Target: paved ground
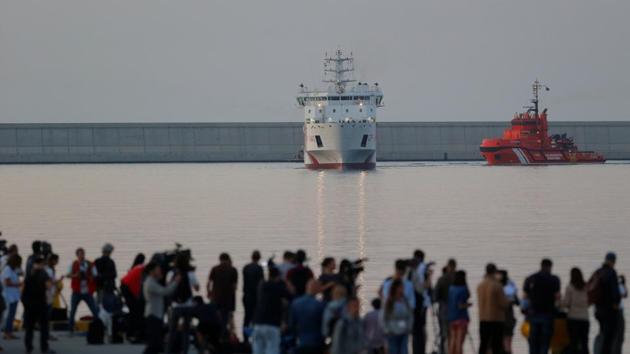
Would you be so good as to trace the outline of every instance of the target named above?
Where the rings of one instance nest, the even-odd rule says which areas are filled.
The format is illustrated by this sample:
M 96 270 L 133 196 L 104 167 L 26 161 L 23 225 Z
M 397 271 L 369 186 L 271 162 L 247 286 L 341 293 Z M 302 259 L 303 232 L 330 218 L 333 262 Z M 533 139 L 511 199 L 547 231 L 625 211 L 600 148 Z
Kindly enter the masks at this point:
M 90 345 L 86 345 L 86 338 L 83 336 L 68 337 L 67 333 L 53 333 L 59 340 L 50 342 L 50 348 L 54 350 L 59 354 L 137 354 L 142 353 L 143 349 L 142 345 L 118 344 Z M 8 341 L 0 339 L 0 344 L 4 349 L 4 353 L 13 354 L 25 353 L 25 349 L 23 341 L 24 333 L 19 333 L 20 340 L 14 340 Z M 39 353 L 38 338 L 37 332 L 34 340 L 35 348 L 34 353 Z

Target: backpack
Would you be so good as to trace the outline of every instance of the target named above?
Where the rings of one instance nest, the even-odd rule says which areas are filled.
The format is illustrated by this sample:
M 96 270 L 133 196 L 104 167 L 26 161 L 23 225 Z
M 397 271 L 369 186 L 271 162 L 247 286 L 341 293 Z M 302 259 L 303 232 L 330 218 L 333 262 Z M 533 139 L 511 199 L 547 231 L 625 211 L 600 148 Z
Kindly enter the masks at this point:
M 596 270 L 592 275 L 588 281 L 586 285 L 586 289 L 588 301 L 589 304 L 599 304 L 601 301 L 603 296 L 602 285 L 602 274 L 601 270 Z
M 87 343 L 95 345 L 104 344 L 105 331 L 105 327 L 103 323 L 99 318 L 93 319 L 88 328 L 87 337 Z

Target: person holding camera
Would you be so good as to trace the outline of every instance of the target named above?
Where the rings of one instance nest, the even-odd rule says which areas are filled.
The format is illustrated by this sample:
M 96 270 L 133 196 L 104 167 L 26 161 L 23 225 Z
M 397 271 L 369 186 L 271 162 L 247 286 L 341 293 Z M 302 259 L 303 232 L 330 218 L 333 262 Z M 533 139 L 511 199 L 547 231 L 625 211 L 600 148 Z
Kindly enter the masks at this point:
M 161 283 L 164 276 L 162 268 L 157 262 L 151 261 L 145 268 L 146 279 L 143 284 L 143 294 L 146 302 L 145 309 L 145 330 L 146 346 L 143 354 L 153 354 L 163 352 L 164 335 L 164 330 L 165 297 L 170 296 L 175 292 L 182 278 L 180 274 L 175 274 L 169 284 L 165 286 Z
M 95 278 L 97 274 L 96 269 L 92 263 L 85 259 L 85 252 L 83 248 L 78 248 L 75 253 L 77 258 L 70 266 L 68 272 L 68 276 L 71 280 L 71 287 L 72 291 L 71 300 L 71 306 L 69 319 L 70 331 L 72 335 L 74 328 L 76 311 L 81 301 L 85 302 L 94 317 L 98 317 L 98 310 L 93 295 L 96 289 Z

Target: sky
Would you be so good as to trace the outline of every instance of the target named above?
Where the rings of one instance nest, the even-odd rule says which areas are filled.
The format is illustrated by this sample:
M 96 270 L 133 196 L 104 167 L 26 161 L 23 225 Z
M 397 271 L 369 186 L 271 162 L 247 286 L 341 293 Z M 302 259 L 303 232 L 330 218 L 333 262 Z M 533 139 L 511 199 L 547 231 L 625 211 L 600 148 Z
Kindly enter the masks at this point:
M 303 114 L 294 103 L 299 83 L 322 87 L 322 55 L 338 48 L 354 52 L 358 81 L 378 82 L 384 93 L 385 106 L 379 112 L 378 121 L 507 121 L 531 99 L 531 82 L 538 78 L 552 89 L 542 97 L 542 105 L 550 109 L 550 120 L 630 120 L 630 20 L 630 1 L 556 0 L 414 0 L 410 1 L 336 0 L 195 1 L 151 0 L 1 0 L 0 5 L 0 123 L 61 122 L 302 122 Z

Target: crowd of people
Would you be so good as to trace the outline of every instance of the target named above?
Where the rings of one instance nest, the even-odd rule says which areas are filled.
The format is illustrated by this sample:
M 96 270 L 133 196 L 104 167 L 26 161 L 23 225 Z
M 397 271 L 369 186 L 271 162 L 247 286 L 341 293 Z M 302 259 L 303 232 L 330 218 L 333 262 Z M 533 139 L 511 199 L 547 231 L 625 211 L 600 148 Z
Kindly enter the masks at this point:
M 42 353 L 54 353 L 47 342 L 56 339 L 49 334 L 50 322 L 59 310 L 69 307 L 68 330 L 72 336 L 76 326 L 75 319 L 78 306 L 83 302 L 92 314 L 93 321 L 102 321 L 105 335 L 110 341 L 122 331 L 129 342 L 145 344 L 144 353 L 187 353 L 192 343 L 200 353 L 309 354 L 313 353 L 348 354 L 408 354 L 424 354 L 432 345 L 432 353 L 463 354 L 467 337 L 474 350 L 481 354 L 512 354 L 512 341 L 517 325 L 517 312 L 525 315 L 530 354 L 547 354 L 556 341 L 561 343 L 563 353 L 574 354 L 589 353 L 589 308 L 593 305 L 599 326 L 594 352 L 604 354 L 621 354 L 625 330 L 622 301 L 627 295 L 625 279 L 615 271 L 616 254 L 608 253 L 602 266 L 586 280 L 580 268 L 571 268 L 570 281 L 562 291 L 559 277 L 552 273 L 552 260 L 543 259 L 539 270 L 525 279 L 521 290 L 504 270 L 489 262 L 485 268 L 485 276 L 476 289 L 479 326 L 478 336 L 472 336 L 469 330 L 472 297 L 465 270 L 459 269 L 455 259 L 448 260 L 439 274 L 434 274 L 435 263 L 426 261 L 424 252 L 416 249 L 410 258 L 395 260 L 392 274 L 384 280 L 371 303 L 371 310 L 362 316 L 357 280 L 366 260 L 337 260 L 331 257 L 323 258 L 318 277 L 309 266 L 306 251 L 286 251 L 278 263 L 273 258 L 263 261 L 260 252 L 254 251 L 249 262 L 238 272 L 229 254 L 221 253 L 218 264 L 209 271 L 203 298 L 201 283 L 197 278 L 190 251 L 181 248 L 147 257 L 139 253 L 120 280 L 111 244 L 104 244 L 101 257 L 93 261 L 87 260 L 83 248 L 76 248 L 75 257 L 66 272 L 57 272 L 59 257 L 46 242 L 35 241 L 24 265 L 16 244 L 5 248 L 0 263 L 2 329 L 4 341 L 20 339 L 14 328 L 18 306 L 22 303 L 25 350 L 29 353 L 33 351 L 33 333 L 37 327 L 40 332 L 40 349 Z M 240 274 L 242 278 L 242 304 L 244 312 L 241 335 L 237 335 L 234 315 Z M 61 293 L 65 279 L 69 280 L 72 295 L 68 307 Z M 568 334 L 566 343 L 556 339 L 560 331 L 560 323 L 566 324 Z M 427 325 L 430 320 L 434 329 L 434 344 L 427 343 Z M 480 340 L 476 348 L 473 337 Z

